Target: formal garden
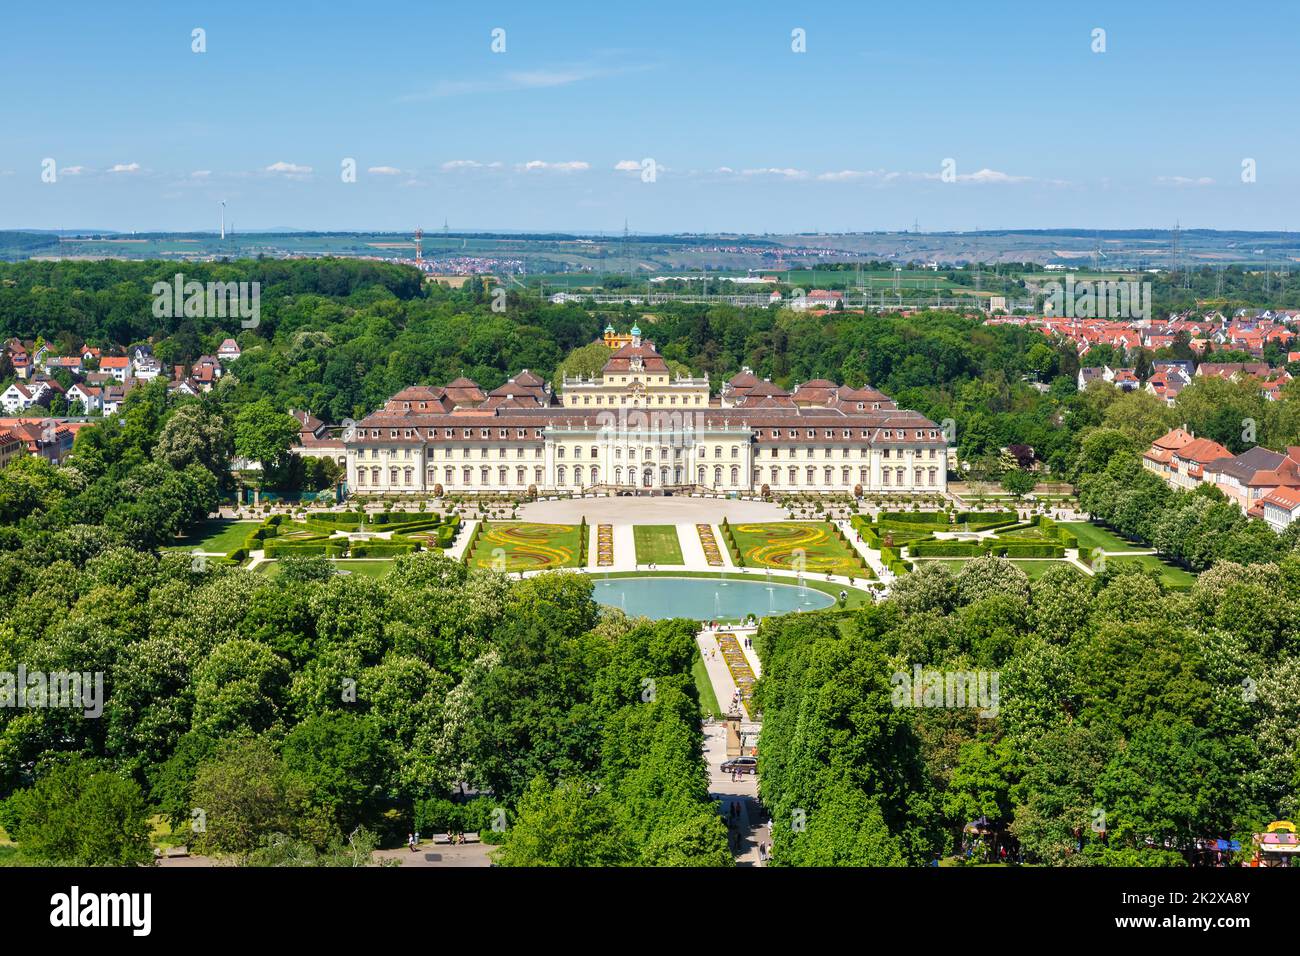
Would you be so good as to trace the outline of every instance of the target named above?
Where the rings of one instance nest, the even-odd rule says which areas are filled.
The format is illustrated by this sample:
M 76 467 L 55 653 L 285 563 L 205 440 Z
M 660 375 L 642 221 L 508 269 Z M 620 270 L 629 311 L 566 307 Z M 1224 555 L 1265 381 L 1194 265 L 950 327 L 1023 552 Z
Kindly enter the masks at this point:
M 721 527 L 734 563 L 740 567 L 771 568 L 786 571 L 803 571 L 810 574 L 830 574 L 868 578 L 874 577 L 870 567 L 845 539 L 838 526 L 825 522 L 750 523 L 731 524 L 724 519 Z
M 585 521 L 579 524 L 546 524 L 530 522 L 490 522 L 485 520 L 476 525 L 474 536 L 467 551 L 466 562 L 473 568 L 485 568 L 508 572 L 527 571 L 582 567 L 585 560 L 587 526 Z

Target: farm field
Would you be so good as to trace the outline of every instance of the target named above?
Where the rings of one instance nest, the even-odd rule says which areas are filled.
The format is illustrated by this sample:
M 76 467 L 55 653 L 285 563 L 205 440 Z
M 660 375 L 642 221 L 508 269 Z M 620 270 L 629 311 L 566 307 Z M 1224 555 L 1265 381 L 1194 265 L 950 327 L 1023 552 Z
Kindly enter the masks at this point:
M 1090 552 L 1097 548 L 1107 551 L 1140 551 L 1149 549 L 1129 541 L 1108 530 L 1090 522 L 1060 522 L 1057 526 L 1068 531 L 1076 536 L 1081 551 Z
M 580 550 L 579 525 L 546 524 L 526 522 L 493 522 L 479 535 L 469 560 L 470 567 L 503 570 L 508 572 L 538 570 L 553 568 L 577 567 Z M 497 560 L 498 556 L 504 559 L 504 565 Z
M 794 570 L 801 554 L 804 570 L 812 575 L 829 573 L 862 577 L 866 575 L 858 556 L 836 536 L 830 525 L 824 522 L 782 522 L 778 523 L 744 523 L 729 526 L 746 566 L 769 567 L 786 570 Z
M 633 529 L 636 552 L 636 560 L 638 564 L 650 564 L 680 565 L 685 563 L 675 525 L 636 525 Z

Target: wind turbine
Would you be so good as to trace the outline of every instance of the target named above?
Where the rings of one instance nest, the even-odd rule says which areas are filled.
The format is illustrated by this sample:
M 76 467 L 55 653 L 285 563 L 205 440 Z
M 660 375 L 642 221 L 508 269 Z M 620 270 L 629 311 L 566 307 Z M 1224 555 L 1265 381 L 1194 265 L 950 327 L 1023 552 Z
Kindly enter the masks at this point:
M 220 232 L 221 233 L 220 237 L 224 242 L 225 236 L 224 212 L 226 205 L 226 200 L 220 200 L 220 219 L 221 223 Z

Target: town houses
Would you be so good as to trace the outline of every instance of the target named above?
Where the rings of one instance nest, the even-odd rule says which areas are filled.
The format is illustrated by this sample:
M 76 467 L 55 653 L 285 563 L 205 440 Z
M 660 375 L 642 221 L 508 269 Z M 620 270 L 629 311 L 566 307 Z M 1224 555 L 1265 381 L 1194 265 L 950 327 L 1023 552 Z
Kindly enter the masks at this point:
M 1196 437 L 1183 426 L 1171 430 L 1153 441 L 1143 456 L 1143 466 L 1174 488 L 1191 490 L 1203 485 L 1214 486 L 1248 515 L 1262 518 L 1278 531 L 1290 523 L 1300 511 L 1300 447 L 1293 446 L 1280 453 L 1257 445 L 1237 455 L 1213 440 Z
M 653 344 L 634 326 L 627 342 L 613 341 L 608 362 L 591 378 L 564 378 L 558 395 L 538 376 L 526 369 L 490 392 L 463 376 L 444 386 L 411 386 L 393 395 L 382 408 L 346 429 L 344 437 L 349 490 L 358 494 L 499 493 L 673 493 L 755 494 L 792 491 L 822 493 L 889 492 L 943 494 L 947 486 L 947 441 L 940 427 L 916 411 L 902 410 L 875 389 L 846 387 L 823 379 L 802 383 L 789 392 L 744 369 L 724 385 L 721 397 L 711 397 L 707 379 L 674 374 Z
M 1188 313 L 1171 315 L 1166 320 L 1136 319 L 1126 321 L 1098 318 L 1001 316 L 988 319 L 985 324 L 1009 324 L 1039 329 L 1051 341 L 1073 344 L 1080 363 L 1075 385 L 1081 390 L 1099 381 L 1123 391 L 1144 390 L 1173 405 L 1180 391 L 1199 376 L 1212 376 L 1235 381 L 1253 381 L 1263 398 L 1278 401 L 1293 376 L 1284 365 L 1300 360 L 1300 351 L 1292 351 L 1300 321 L 1300 310 L 1241 310 L 1228 317 L 1214 311 L 1198 316 Z M 1165 350 L 1165 354 L 1180 348 L 1188 358 L 1149 360 L 1140 372 L 1136 365 L 1142 357 Z M 1217 362 L 1215 354 L 1224 352 L 1249 354 L 1255 361 Z
M 0 468 L 18 454 L 35 454 L 57 463 L 71 451 L 72 438 L 83 423 L 62 420 L 67 417 L 86 417 L 117 414 L 130 391 L 137 387 L 165 376 L 165 367 L 148 345 L 138 345 L 129 350 L 108 350 L 85 344 L 61 354 L 49 342 L 8 338 L 0 349 L 13 372 L 6 382 L 0 382 L 0 408 L 8 418 L 0 419 Z M 174 393 L 195 396 L 211 390 L 241 353 L 238 343 L 228 338 L 220 344 L 216 355 L 201 356 L 187 369 L 182 365 L 173 366 L 167 388 Z M 337 437 L 324 435 L 317 440 L 320 450 L 328 449 L 333 457 L 342 459 L 342 447 Z M 62 398 L 61 410 L 50 413 L 56 397 Z

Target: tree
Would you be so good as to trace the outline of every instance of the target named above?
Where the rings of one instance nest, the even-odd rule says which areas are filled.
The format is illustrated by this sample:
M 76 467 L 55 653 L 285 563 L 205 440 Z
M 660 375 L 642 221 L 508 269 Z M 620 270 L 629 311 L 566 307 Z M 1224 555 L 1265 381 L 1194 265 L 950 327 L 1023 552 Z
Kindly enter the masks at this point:
M 139 785 L 113 772 L 106 764 L 74 755 L 44 767 L 35 784 L 11 797 L 5 810 L 6 828 L 10 827 L 24 857 L 46 865 L 109 866 L 133 866 L 149 862 L 153 855 L 149 840 L 148 808 Z
M 200 826 L 194 842 L 201 853 L 247 853 L 260 845 L 265 838 L 277 833 L 297 835 L 305 829 L 307 790 L 287 769 L 268 742 L 260 738 L 245 738 L 229 742 L 217 757 L 199 766 L 192 789 L 192 798 Z
M 631 849 L 626 843 L 616 812 L 608 795 L 579 780 L 565 780 L 552 787 L 539 777 L 531 782 L 519 803 L 516 818 L 506 832 L 506 838 L 495 854 L 495 862 L 502 866 L 527 866 L 581 867 L 625 865 L 633 861 Z
M 162 427 L 154 451 L 155 459 L 178 471 L 191 464 L 199 464 L 219 478 L 225 474 L 231 453 L 231 438 L 225 422 L 221 415 L 199 402 L 187 402 L 172 412 Z
M 1037 484 L 1037 477 L 1031 472 L 1016 468 L 1006 471 L 1001 480 L 1001 485 L 1003 489 L 1018 499 L 1033 491 Z
M 236 453 L 243 458 L 260 463 L 264 472 L 268 472 L 282 459 L 298 440 L 300 425 L 293 417 L 276 410 L 268 400 L 263 399 L 246 406 L 237 414 L 234 427 L 234 445 Z

